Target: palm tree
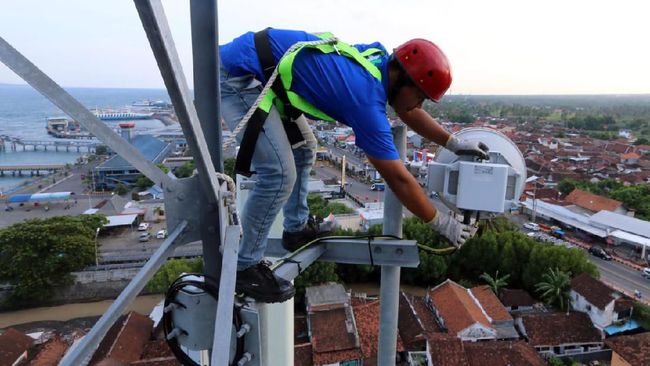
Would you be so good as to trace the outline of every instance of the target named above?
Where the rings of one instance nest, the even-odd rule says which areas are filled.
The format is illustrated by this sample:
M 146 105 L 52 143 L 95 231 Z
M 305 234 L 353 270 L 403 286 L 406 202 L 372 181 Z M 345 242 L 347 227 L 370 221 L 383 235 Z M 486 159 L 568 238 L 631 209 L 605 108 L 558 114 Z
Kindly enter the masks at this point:
M 548 304 L 559 306 L 561 310 L 568 310 L 569 304 L 569 295 L 570 278 L 569 274 L 562 271 L 557 268 L 554 271 L 551 267 L 547 273 L 542 276 L 543 281 L 535 285 L 537 293 L 539 292 L 543 300 Z
M 501 289 L 508 285 L 507 281 L 510 277 L 509 273 L 499 278 L 499 271 L 497 270 L 494 277 L 485 272 L 479 277 L 484 280 L 497 296 L 498 296 Z

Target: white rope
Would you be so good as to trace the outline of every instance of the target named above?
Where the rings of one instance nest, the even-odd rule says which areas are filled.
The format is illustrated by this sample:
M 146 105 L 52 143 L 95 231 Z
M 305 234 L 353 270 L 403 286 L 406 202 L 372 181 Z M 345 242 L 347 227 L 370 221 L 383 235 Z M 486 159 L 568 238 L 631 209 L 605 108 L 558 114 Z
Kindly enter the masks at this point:
M 236 141 L 236 137 L 247 125 L 249 120 L 270 89 L 278 75 L 278 69 L 277 65 L 272 74 L 269 78 L 260 94 L 257 98 L 255 102 L 248 111 L 232 132 L 232 135 L 224 141 L 224 149 L 227 149 L 233 145 Z M 334 44 L 339 40 L 335 37 L 324 40 L 298 42 L 289 48 L 282 57 L 292 52 L 301 47 L 306 46 L 329 44 Z

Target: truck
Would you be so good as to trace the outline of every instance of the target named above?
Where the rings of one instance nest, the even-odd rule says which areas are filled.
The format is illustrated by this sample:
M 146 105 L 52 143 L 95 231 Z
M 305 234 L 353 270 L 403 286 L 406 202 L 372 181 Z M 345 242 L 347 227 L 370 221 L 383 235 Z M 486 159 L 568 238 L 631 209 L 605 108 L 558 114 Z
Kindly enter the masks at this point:
M 564 238 L 565 234 L 565 233 L 561 228 L 554 226 L 552 227 L 551 228 L 550 235 L 561 239 Z

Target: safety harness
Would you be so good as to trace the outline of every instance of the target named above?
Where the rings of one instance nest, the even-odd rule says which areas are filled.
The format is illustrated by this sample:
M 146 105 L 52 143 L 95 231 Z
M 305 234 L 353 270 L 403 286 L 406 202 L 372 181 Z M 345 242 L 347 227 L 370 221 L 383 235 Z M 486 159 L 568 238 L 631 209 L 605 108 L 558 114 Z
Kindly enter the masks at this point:
M 333 122 L 335 120 L 308 102 L 299 95 L 291 90 L 293 78 L 293 63 L 298 53 L 306 48 L 314 49 L 326 54 L 335 52 L 339 55 L 347 57 L 357 62 L 376 79 L 381 81 L 382 77 L 379 69 L 370 59 L 375 55 L 383 53 L 381 49 L 373 48 L 360 52 L 354 47 L 337 40 L 331 33 L 316 34 L 322 41 L 306 42 L 297 47 L 291 47 L 276 64 L 272 52 L 268 34 L 270 27 L 254 34 L 254 43 L 264 76 L 271 85 L 263 88 L 269 91 L 262 97 L 261 101 L 253 106 L 255 109 L 247 123 L 235 164 L 235 171 L 239 174 L 250 176 L 254 173 L 250 169 L 257 139 L 272 107 L 275 106 L 281 117 L 287 136 L 292 148 L 296 148 L 305 143 L 302 133 L 294 121 L 304 113 L 308 114 L 322 120 Z M 245 123 L 246 116 L 240 124 Z M 277 72 L 280 77 L 274 77 Z

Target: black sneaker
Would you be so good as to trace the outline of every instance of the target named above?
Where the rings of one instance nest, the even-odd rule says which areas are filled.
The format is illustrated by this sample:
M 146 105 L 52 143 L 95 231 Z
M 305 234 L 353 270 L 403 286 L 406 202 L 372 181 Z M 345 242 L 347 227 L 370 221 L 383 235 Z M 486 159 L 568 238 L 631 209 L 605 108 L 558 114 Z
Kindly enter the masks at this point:
M 318 220 L 313 216 L 310 215 L 304 229 L 298 232 L 293 232 L 283 231 L 282 241 L 282 245 L 284 249 L 290 252 L 293 252 L 308 243 L 320 237 L 326 236 L 332 231 L 331 222 L 323 223 L 322 219 Z
M 270 263 L 263 261 L 258 264 L 241 271 L 237 271 L 236 286 L 236 292 L 244 294 L 258 301 L 266 303 L 274 303 L 283 302 L 291 298 L 295 295 L 295 287 L 288 281 L 275 275 L 269 267 Z

